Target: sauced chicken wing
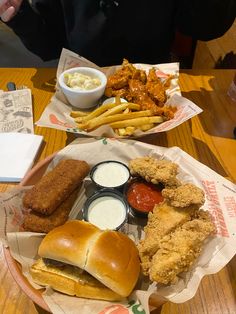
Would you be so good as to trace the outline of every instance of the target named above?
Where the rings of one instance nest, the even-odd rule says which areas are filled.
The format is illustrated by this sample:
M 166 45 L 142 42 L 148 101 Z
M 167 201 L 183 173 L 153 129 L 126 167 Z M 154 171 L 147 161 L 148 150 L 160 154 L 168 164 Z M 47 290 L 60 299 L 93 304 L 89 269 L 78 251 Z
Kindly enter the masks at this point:
M 162 107 L 166 101 L 166 94 L 164 86 L 161 81 L 160 78 L 157 77 L 155 69 L 151 69 L 147 77 L 146 89 L 149 95 L 156 103 L 157 105 Z
M 154 115 L 158 109 L 155 103 L 148 94 L 147 94 L 145 85 L 140 81 L 136 79 L 132 79 L 130 80 L 129 81 L 129 88 L 130 94 L 132 98 L 132 101 L 138 104 L 140 104 L 141 108 L 141 110 L 152 110 Z
M 175 117 L 174 116 L 174 115 L 177 109 L 174 107 L 169 106 L 165 105 L 166 106 L 160 107 L 156 106 L 155 113 L 158 116 L 162 116 L 164 120 L 169 120 Z
M 117 70 L 114 74 L 108 77 L 107 85 L 107 89 L 110 88 L 117 90 L 118 89 L 123 88 L 128 86 L 129 79 L 133 78 L 139 80 L 143 83 L 145 83 L 147 79 L 146 77 L 146 73 L 142 70 L 137 69 L 125 59 L 124 60 L 121 68 Z
M 133 73 L 133 77 L 132 78 L 140 81 L 144 84 L 146 83 L 147 79 L 146 72 L 144 70 L 140 70 L 136 69 L 137 70 Z
M 105 90 L 105 94 L 107 97 L 118 96 L 124 98 L 130 102 L 133 102 L 139 104 L 141 109 L 139 110 L 152 110 L 154 116 L 155 115 L 162 116 L 166 120 L 172 119 L 176 110 L 175 108 L 169 106 L 163 105 L 167 101 L 166 90 L 169 86 L 170 81 L 173 77 L 169 75 L 163 83 L 161 80 L 156 74 L 156 69 L 151 69 L 147 75 L 145 71 L 138 69 L 127 61 L 125 58 L 123 61 L 122 67 L 119 69 L 112 75 L 108 78 L 107 85 Z
M 121 75 L 121 74 L 117 72 L 112 76 L 109 77 L 107 83 L 107 88 L 111 88 L 117 90 L 126 87 L 128 85 L 129 77 L 128 75 Z
M 118 97 L 123 98 L 124 98 L 128 100 L 129 101 L 133 100 L 132 99 L 130 95 L 129 89 L 125 87 L 120 89 L 114 90 L 107 88 L 106 92 L 107 96 L 112 97 L 120 96 Z

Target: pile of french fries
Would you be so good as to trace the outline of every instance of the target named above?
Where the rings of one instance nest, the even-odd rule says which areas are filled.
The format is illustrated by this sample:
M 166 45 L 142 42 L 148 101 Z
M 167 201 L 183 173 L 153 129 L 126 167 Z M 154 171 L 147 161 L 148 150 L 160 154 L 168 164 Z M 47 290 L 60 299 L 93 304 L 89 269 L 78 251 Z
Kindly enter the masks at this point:
M 152 110 L 140 110 L 140 105 L 134 103 L 126 102 L 121 102 L 119 97 L 116 98 L 114 103 L 107 103 L 102 105 L 94 110 L 90 112 L 76 111 L 72 111 L 71 116 L 76 123 L 79 129 L 89 132 L 103 125 L 109 125 L 114 131 L 117 135 L 122 136 L 130 136 L 138 129 L 144 131 L 146 131 L 152 128 L 157 124 L 163 122 L 163 118 L 160 116 L 154 116 Z

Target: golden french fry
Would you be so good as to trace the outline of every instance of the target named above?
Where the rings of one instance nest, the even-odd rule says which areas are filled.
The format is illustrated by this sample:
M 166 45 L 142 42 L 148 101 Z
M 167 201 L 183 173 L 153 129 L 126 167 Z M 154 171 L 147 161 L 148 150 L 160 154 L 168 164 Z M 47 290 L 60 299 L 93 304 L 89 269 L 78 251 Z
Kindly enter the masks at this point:
M 121 128 L 113 130 L 117 133 L 115 134 L 118 134 L 120 136 L 129 136 L 133 134 L 136 128 L 137 127 L 127 127 L 125 128 Z
M 90 112 L 78 111 L 72 111 L 70 114 L 71 117 L 74 118 L 87 116 Z
M 133 127 L 141 126 L 145 124 L 155 123 L 159 123 L 163 122 L 163 118 L 159 116 L 143 116 L 141 117 L 134 118 L 128 119 L 118 120 L 115 122 L 109 123 L 109 124 L 113 129 L 129 127 L 130 126 L 135 126 Z
M 149 123 L 151 124 L 146 124 L 139 126 L 139 129 L 143 130 L 141 131 L 146 131 L 154 127 L 154 123 Z
M 136 129 L 136 127 L 130 126 L 128 127 L 126 127 L 126 134 L 129 135 L 133 134 Z
M 84 118 L 85 117 L 77 117 L 73 119 L 76 121 L 74 122 L 78 123 L 82 123 Z
M 82 124 L 75 121 L 76 124 L 78 129 L 84 130 L 83 127 L 83 125 Z
M 101 117 L 105 117 L 111 115 L 116 114 L 123 111 L 124 110 L 128 107 L 128 104 L 127 103 L 123 103 L 123 104 L 116 105 L 116 106 L 104 112 L 99 116 Z
M 120 97 L 121 96 L 115 96 L 115 103 L 116 105 L 121 104 Z
M 85 115 L 82 111 L 72 111 L 71 114 L 72 117 L 75 118 L 75 122 L 80 123 L 84 123 L 96 117 L 101 116 L 107 116 L 118 113 L 119 112 L 126 109 L 127 108 L 131 110 L 136 110 L 136 111 L 140 110 L 140 105 L 132 103 L 127 103 L 122 103 L 118 105 L 114 103 L 105 104 L 91 112 L 87 112 Z
M 89 120 L 94 118 L 100 115 L 107 110 L 111 109 L 112 108 L 117 106 L 117 104 L 113 103 L 110 103 L 102 105 L 91 112 L 86 116 L 84 117 L 79 118 L 81 119 L 76 118 L 75 121 L 80 122 L 84 122 L 89 121 Z
M 128 104 L 128 108 L 132 110 L 136 110 L 139 111 L 140 109 L 140 105 L 139 104 L 129 103 Z
M 120 112 L 124 111 L 123 113 L 129 113 L 131 109 L 136 110 L 140 110 L 140 105 L 136 104 L 124 103 L 122 103 L 118 105 L 117 106 L 110 109 L 102 113 L 99 117 L 104 117 L 119 113 Z M 125 112 L 126 110 L 127 109 L 128 109 L 127 112 Z
M 129 119 L 132 119 L 140 117 L 147 117 L 152 116 L 152 111 L 150 110 L 143 110 L 145 111 L 130 112 L 132 113 L 123 114 L 125 113 L 115 114 L 110 116 L 104 117 L 97 117 L 85 123 L 80 124 L 80 128 L 84 129 L 88 131 L 89 131 L 97 127 L 105 124 L 109 124 L 116 121 L 121 121 Z M 126 125 L 124 126 L 130 126 L 130 124 Z M 116 128 L 120 128 L 120 127 L 113 127 Z M 147 122 L 145 123 L 150 123 L 148 122 Z M 122 129 L 123 126 L 121 126 Z
M 126 134 L 126 129 L 125 128 L 116 129 L 118 130 L 118 135 L 121 136 L 125 136 Z
M 131 111 L 129 110 L 131 109 L 127 108 L 122 112 L 125 113 L 129 113 Z

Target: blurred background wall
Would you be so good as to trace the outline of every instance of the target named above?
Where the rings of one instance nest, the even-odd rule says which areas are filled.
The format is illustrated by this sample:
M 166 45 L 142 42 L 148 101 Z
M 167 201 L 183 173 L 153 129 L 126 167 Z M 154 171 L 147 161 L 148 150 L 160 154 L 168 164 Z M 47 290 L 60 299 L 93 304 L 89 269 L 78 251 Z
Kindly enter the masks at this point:
M 175 53 L 173 57 L 173 61 L 178 61 L 182 58 L 184 60 L 183 67 L 189 67 L 201 69 L 206 68 L 231 68 L 236 69 L 236 19 L 235 22 L 225 35 L 220 38 L 206 42 L 199 41 L 192 44 L 189 38 L 178 38 L 175 47 Z M 7 26 L 0 22 L 0 67 L 53 67 L 57 65 L 58 60 L 54 60 L 49 62 L 44 62 L 38 57 L 33 54 L 26 49 L 18 38 Z M 184 53 L 184 57 L 180 55 Z
M 227 68 L 236 69 L 236 19 L 233 24 L 229 30 L 221 37 L 217 39 L 205 42 L 198 41 L 196 47 L 195 54 L 193 62 L 193 68 Z

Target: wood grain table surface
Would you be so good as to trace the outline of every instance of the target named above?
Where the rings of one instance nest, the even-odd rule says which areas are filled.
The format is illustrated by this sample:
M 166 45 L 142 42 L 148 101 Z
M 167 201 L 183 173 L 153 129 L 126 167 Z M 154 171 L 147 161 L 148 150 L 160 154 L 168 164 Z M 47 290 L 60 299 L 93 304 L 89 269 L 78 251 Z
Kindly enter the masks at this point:
M 227 179 L 236 182 L 236 140 L 233 135 L 233 131 L 236 126 L 236 104 L 227 95 L 227 90 L 233 78 L 235 70 L 213 70 L 188 70 L 180 71 L 179 82 L 183 96 L 191 100 L 204 110 L 201 114 L 184 123 L 173 130 L 159 134 L 144 137 L 138 140 L 152 144 L 167 147 L 177 146 Z M 205 277 L 202 281 L 196 294 L 191 300 L 182 304 L 174 304 L 169 302 L 154 312 L 163 314 L 172 313 L 185 314 L 189 313 L 194 314 L 236 313 L 236 256 L 219 273 Z M 32 90 L 34 113 L 34 121 L 37 121 L 50 100 L 54 92 L 52 85 L 54 82 L 56 70 L 51 68 L 1 68 L 0 73 L 0 89 L 6 90 L 6 83 L 13 80 L 17 86 L 25 85 Z M 16 313 L 45 313 L 45 311 L 39 308 L 20 290 L 9 272 L 1 248 L 0 251 L 0 276 L 1 280 L 0 291 L 0 312 L 9 314 Z M 44 144 L 36 162 L 61 149 L 71 142 L 76 137 L 63 131 L 35 126 L 35 133 L 44 136 Z M 8 188 L 15 184 L 0 184 L 0 192 L 4 192 Z

